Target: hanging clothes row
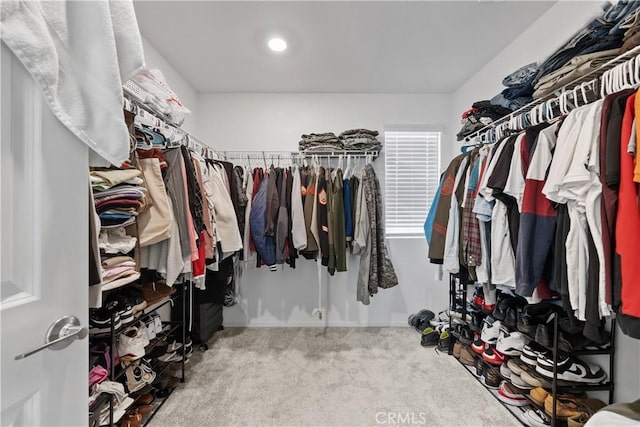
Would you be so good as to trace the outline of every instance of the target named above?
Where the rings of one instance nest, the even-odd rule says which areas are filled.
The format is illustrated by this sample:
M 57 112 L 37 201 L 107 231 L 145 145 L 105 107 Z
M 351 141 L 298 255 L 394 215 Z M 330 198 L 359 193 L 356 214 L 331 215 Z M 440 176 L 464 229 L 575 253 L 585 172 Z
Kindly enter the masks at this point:
M 472 278 L 482 283 L 507 287 L 533 302 L 551 298 L 560 298 L 566 311 L 584 326 L 583 335 L 595 342 L 604 342 L 603 318 L 616 313 L 623 332 L 640 339 L 640 265 L 637 254 L 637 243 L 640 238 L 640 214 L 638 202 L 638 184 L 640 180 L 640 162 L 638 157 L 636 119 L 640 112 L 636 89 L 627 89 L 609 95 L 592 103 L 580 106 L 555 123 L 542 123 L 488 145 L 479 146 L 453 159 L 442 176 L 438 193 L 425 224 L 431 262 L 442 264 L 447 272 L 456 273 L 461 269 L 467 270 Z
M 292 163 L 286 167 L 252 168 L 212 158 L 210 150 L 197 150 L 186 134 L 143 113 L 138 115 L 125 111 L 133 146 L 130 160 L 119 169 L 92 170 L 93 189 L 102 230 L 100 234 L 99 263 L 104 266 L 98 282 L 104 291 L 138 281 L 140 286 L 168 286 L 188 280 L 201 290 L 207 289 L 215 276 L 206 272 L 233 271 L 240 260 L 248 261 L 256 253 L 256 268 L 264 264 L 273 271 L 287 262 L 294 269 L 299 255 L 320 262 L 330 274 L 347 271 L 347 254 L 360 255 L 357 300 L 367 304 L 378 289 L 396 286 L 398 281 L 387 252 L 381 227 L 382 207 L 379 184 L 372 165 L 347 161 L 347 168 L 324 166 L 317 159 L 310 165 Z M 223 304 L 234 305 L 237 299 L 233 281 L 226 280 Z M 115 277 L 126 265 L 130 278 L 108 286 L 105 279 Z
M 347 270 L 347 254 L 361 255 L 357 289 L 357 300 L 367 305 L 379 288 L 387 288 L 397 285 L 398 281 L 384 244 L 383 230 L 379 228 L 382 209 L 379 184 L 373 168 L 369 163 L 361 168 L 349 166 L 344 170 L 315 162 L 311 165 L 292 164 L 288 167 L 256 168 L 252 171 L 246 170 L 243 187 L 248 201 L 245 229 L 245 259 L 256 253 L 256 268 L 264 264 L 272 271 L 276 271 L 278 265 L 288 264 L 295 269 L 297 259 L 300 255 L 306 259 L 317 260 L 325 267 L 330 275 Z

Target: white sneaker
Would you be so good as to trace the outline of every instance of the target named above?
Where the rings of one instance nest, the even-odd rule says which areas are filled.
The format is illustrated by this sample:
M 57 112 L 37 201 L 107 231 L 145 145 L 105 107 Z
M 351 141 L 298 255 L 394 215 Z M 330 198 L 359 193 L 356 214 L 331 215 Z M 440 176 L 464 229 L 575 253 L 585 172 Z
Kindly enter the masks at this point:
M 145 348 L 149 343 L 146 328 L 143 323 L 139 322 L 137 324 L 127 328 L 122 332 L 118 338 L 117 350 L 121 360 L 126 361 L 136 360 L 142 358 L 145 354 Z
M 130 393 L 136 392 L 152 382 L 155 378 L 155 374 L 153 371 L 149 372 L 148 370 L 143 367 L 140 360 L 135 360 L 128 365 L 122 364 L 126 367 L 126 371 L 127 387 Z
M 500 330 L 499 336 L 496 345 L 496 349 L 503 354 L 511 356 L 521 356 L 524 347 L 530 340 L 530 338 L 520 332 L 514 331 L 515 332 L 510 332 L 503 327 Z
M 492 323 L 491 318 L 487 317 L 484 321 L 484 323 L 481 334 L 481 340 L 488 344 L 492 344 L 495 345 L 498 339 L 500 333 L 501 323 L 499 320 L 494 320 Z
M 158 357 L 158 360 L 162 362 L 168 363 L 173 362 L 178 362 L 182 361 L 182 356 L 175 351 L 173 352 L 169 352 L 162 356 Z

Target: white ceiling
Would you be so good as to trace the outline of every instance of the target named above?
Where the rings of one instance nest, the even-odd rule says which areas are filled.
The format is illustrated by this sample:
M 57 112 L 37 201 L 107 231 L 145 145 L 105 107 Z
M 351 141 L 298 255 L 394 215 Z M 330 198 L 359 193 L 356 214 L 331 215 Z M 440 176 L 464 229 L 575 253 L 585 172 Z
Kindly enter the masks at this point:
M 449 93 L 454 91 L 548 9 L 554 3 L 550 1 L 430 1 L 416 2 L 394 1 L 284 1 L 135 1 L 135 7 L 142 34 L 198 92 L 409 93 Z M 281 35 L 290 45 L 284 54 L 274 54 L 266 49 L 266 40 L 273 35 Z

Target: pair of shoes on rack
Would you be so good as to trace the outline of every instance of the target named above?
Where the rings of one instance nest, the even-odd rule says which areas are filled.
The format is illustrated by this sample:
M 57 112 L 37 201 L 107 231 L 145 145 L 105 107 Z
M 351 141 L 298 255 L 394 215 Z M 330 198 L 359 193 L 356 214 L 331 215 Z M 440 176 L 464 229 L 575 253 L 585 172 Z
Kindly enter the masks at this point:
M 116 303 L 113 302 L 109 303 L 105 303 L 103 307 L 99 308 L 93 308 L 89 310 L 89 332 L 91 335 L 102 334 L 110 334 L 112 325 L 115 333 L 119 332 L 125 324 L 129 323 L 133 320 L 133 316 L 131 308 L 123 308 Z
M 494 389 L 494 390 L 499 388 L 501 383 L 503 379 L 500 373 L 499 369 L 493 367 L 485 366 L 482 370 L 482 376 L 481 374 L 483 384 L 488 388 Z
M 497 394 L 498 399 L 509 405 L 514 406 L 518 406 L 520 407 L 530 405 L 530 403 L 528 399 L 507 381 L 502 380 L 500 384 L 498 390 Z
M 486 345 L 484 350 L 481 356 L 485 361 L 495 366 L 499 366 L 503 364 L 507 360 L 507 356 L 498 351 L 495 347 L 490 345 Z
M 153 305 L 159 302 L 165 298 L 170 296 L 176 293 L 176 288 L 167 286 L 165 283 L 159 282 L 153 282 L 151 283 L 141 284 L 137 284 L 131 285 L 137 290 L 141 291 L 144 299 L 148 305 Z
M 520 356 L 526 344 L 528 344 L 531 340 L 529 337 L 522 333 L 517 331 L 512 331 L 503 324 L 499 331 L 498 338 L 496 344 L 496 349 L 501 353 L 508 356 Z
M 130 362 L 123 362 L 122 364 L 126 371 L 125 375 L 127 383 L 127 387 L 130 393 L 141 391 L 146 386 L 152 383 L 156 378 L 156 374 L 149 363 L 146 359 L 138 359 Z
M 149 345 L 150 343 L 148 336 L 147 327 L 145 323 L 140 321 L 126 328 L 122 332 L 118 337 L 117 347 L 119 356 L 122 361 L 130 361 L 139 359 L 145 356 L 146 352 L 145 347 Z
M 143 425 L 144 415 L 152 412 L 153 408 L 151 405 L 142 405 L 131 409 L 127 411 L 121 420 L 120 427 L 139 427 Z
M 569 418 L 574 418 L 575 421 L 583 417 L 589 417 L 602 408 L 607 405 L 599 399 L 561 396 L 560 395 L 555 399 L 556 413 L 556 418 L 565 422 Z M 553 413 L 554 401 L 553 397 L 550 393 L 546 398 L 544 404 L 545 413 L 551 417 Z
M 474 342 L 475 334 L 468 325 L 464 323 L 456 323 L 451 331 L 451 335 L 452 335 L 459 341 L 466 345 L 470 345 Z
M 570 356 L 564 353 L 559 352 L 557 359 L 557 379 L 572 382 L 597 384 L 606 381 L 607 376 L 602 368 L 594 364 L 588 363 L 574 356 Z M 553 377 L 553 353 L 545 347 L 533 341 L 523 347 L 520 357 L 521 361 L 534 368 L 537 373 L 549 379 Z

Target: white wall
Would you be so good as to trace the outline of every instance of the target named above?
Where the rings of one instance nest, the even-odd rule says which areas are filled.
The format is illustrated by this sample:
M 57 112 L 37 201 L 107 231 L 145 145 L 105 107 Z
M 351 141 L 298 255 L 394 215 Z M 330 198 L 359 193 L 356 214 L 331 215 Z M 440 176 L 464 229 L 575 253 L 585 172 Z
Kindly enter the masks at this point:
M 503 90 L 502 79 L 509 74 L 524 65 L 538 61 L 543 61 L 562 45 L 567 40 L 588 22 L 591 18 L 599 13 L 602 3 L 598 1 L 559 1 L 527 28 L 493 59 L 482 68 L 476 72 L 472 78 L 458 88 L 452 97 L 452 140 L 450 158 L 458 154 L 461 143 L 455 141 L 455 133 L 459 131 L 461 114 L 470 108 L 475 101 L 490 99 Z
M 196 107 L 198 94 L 180 74 L 174 69 L 172 65 L 168 63 L 156 49 L 143 37 L 142 39 L 146 66 L 149 68 L 159 68 L 164 75 L 170 88 L 176 93 L 185 107 L 191 110 L 191 115 L 187 116 L 181 128 L 197 137 L 199 136 L 197 129 L 197 118 L 194 116 L 198 113 Z
M 455 155 L 459 154 L 460 143 L 455 141 L 455 133 L 460 129 L 460 115 L 478 100 L 489 99 L 503 89 L 501 82 L 504 77 L 521 66 L 536 61 L 543 60 L 555 51 L 559 46 L 599 12 L 602 3 L 597 1 L 583 2 L 561 1 L 553 6 L 500 53 L 454 93 L 451 101 L 452 113 L 450 154 L 443 153 L 444 165 Z M 640 397 L 640 341 L 624 336 L 619 330 L 616 348 L 616 373 L 614 378 L 616 383 L 615 401 L 633 401 Z M 598 362 L 608 370 L 608 363 L 605 358 L 599 358 Z M 603 399 L 608 397 L 602 393 L 599 397 Z
M 225 311 L 225 325 L 278 326 L 319 325 L 406 325 L 408 315 L 426 307 L 436 311 L 447 308 L 447 283 L 434 281 L 434 267 L 426 260 L 426 243 L 423 238 L 411 239 L 387 239 L 389 251 L 401 284 L 392 289 L 380 290 L 368 308 L 356 301 L 357 258 L 352 256 L 346 273 L 336 273 L 331 279 L 323 268 L 323 298 L 326 316 L 322 321 L 312 318 L 311 313 L 318 303 L 317 274 L 315 263 L 301 258 L 295 271 L 286 266 L 283 271 L 271 272 L 264 268 L 257 269 L 252 265 L 247 270 L 241 284 L 242 304 Z M 203 139 L 221 150 L 296 150 L 302 133 L 330 131 L 338 133 L 348 128 L 363 127 L 382 131 L 385 125 L 424 124 L 442 130 L 449 117 L 449 95 L 299 94 L 201 94 L 197 105 L 199 130 Z M 375 161 L 375 167 L 382 184 L 384 158 Z

